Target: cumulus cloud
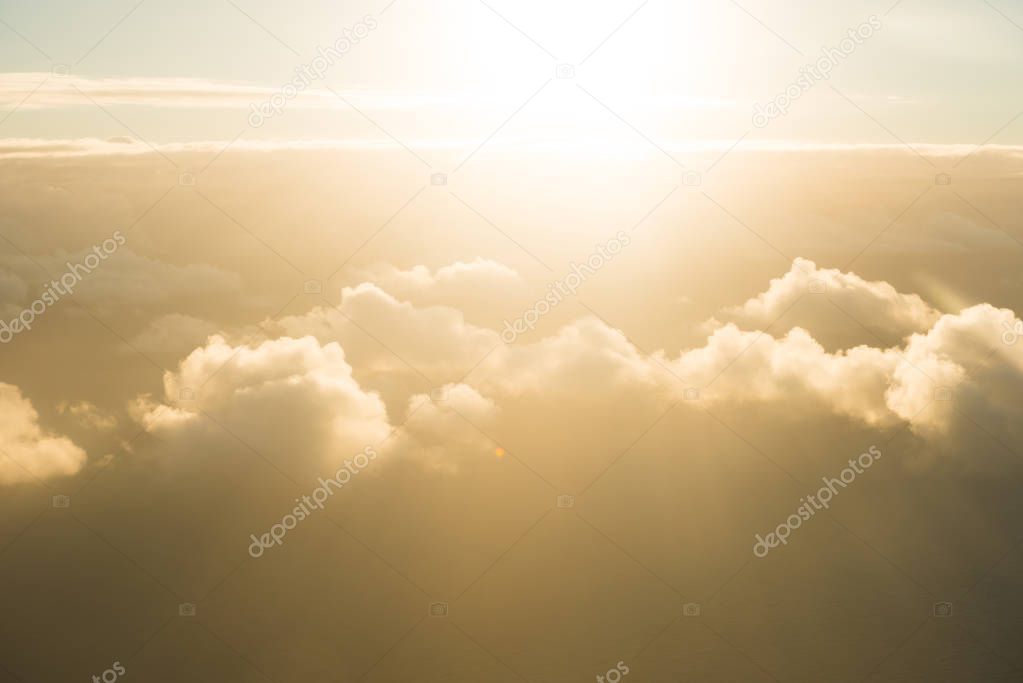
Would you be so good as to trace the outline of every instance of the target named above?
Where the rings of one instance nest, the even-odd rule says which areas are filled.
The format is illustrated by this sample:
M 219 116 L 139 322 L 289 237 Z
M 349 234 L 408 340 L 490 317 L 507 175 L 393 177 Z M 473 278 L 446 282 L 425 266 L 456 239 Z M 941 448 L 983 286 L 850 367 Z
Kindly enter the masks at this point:
M 489 453 L 491 446 L 486 431 L 497 417 L 498 409 L 494 401 L 484 396 L 475 388 L 465 384 L 449 384 L 427 395 L 418 393 L 410 398 L 406 419 L 402 429 L 389 452 L 411 456 L 430 469 L 451 473 L 456 473 L 473 459 L 478 459 Z
M 823 405 L 835 412 L 875 425 L 890 424 L 894 419 L 883 400 L 899 358 L 895 352 L 863 346 L 830 354 L 805 330 L 797 327 L 780 339 L 758 331 L 743 331 L 731 323 L 712 333 L 704 346 L 683 352 L 675 360 L 665 360 L 665 365 L 694 388 L 707 388 L 700 398 L 713 402 L 739 403 L 781 401 L 795 410 L 811 413 Z
M 455 304 L 468 294 L 480 297 L 499 295 L 523 286 L 523 279 L 516 270 L 492 260 L 479 257 L 470 261 L 458 261 L 432 270 L 422 264 L 403 270 L 390 265 L 384 265 L 367 271 L 366 280 L 375 283 L 383 289 L 407 301 Z
M 1021 410 L 1017 398 L 1023 388 L 1023 358 L 1002 342 L 1006 330 L 1016 330 L 1021 323 L 1013 311 L 983 304 L 971 307 L 955 315 L 945 315 L 926 333 L 913 335 L 905 349 L 906 364 L 920 370 L 914 373 L 904 366 L 900 368 L 887 398 L 890 408 L 903 419 L 910 420 L 922 433 L 941 436 L 963 425 L 963 420 L 983 420 L 995 436 L 1019 443 Z M 926 403 L 928 385 L 921 376 L 930 380 L 929 385 L 951 392 L 950 400 L 935 402 L 933 409 L 916 416 Z
M 985 304 L 943 315 L 914 295 L 900 293 L 887 282 L 873 282 L 800 259 L 793 269 L 735 311 L 750 318 L 771 317 L 814 277 L 827 282 L 829 293 L 854 310 L 878 315 L 890 329 L 909 333 L 903 343 L 886 347 L 864 344 L 831 352 L 806 329 L 796 326 L 780 336 L 730 323 L 715 328 L 703 344 L 676 352 L 646 353 L 600 319 L 585 317 L 563 326 L 555 334 L 528 344 L 500 345 L 495 331 L 467 323 L 459 310 L 447 306 L 413 305 L 368 282 L 344 289 L 339 309 L 319 307 L 265 327 L 281 337 L 255 346 L 230 344 L 224 336 L 214 336 L 165 377 L 164 403 L 143 402 L 138 416 L 155 433 L 172 433 L 198 424 L 200 411 L 220 416 L 226 423 L 275 449 L 319 454 L 318 462 L 386 440 L 394 424 L 408 424 L 392 444 L 393 452 L 414 453 L 436 470 L 458 471 L 466 455 L 487 450 L 485 434 L 521 431 L 522 420 L 542 420 L 547 429 L 568 431 L 599 415 L 602 426 L 646 423 L 695 387 L 703 405 L 745 406 L 770 403 L 808 420 L 827 412 L 877 430 L 906 424 L 922 438 L 946 437 L 964 428 L 963 413 L 983 416 L 996 438 L 1018 439 L 1018 407 L 1013 399 L 1023 387 L 1023 361 L 1001 343 L 1003 332 L 1020 324 L 1012 311 Z M 393 354 L 428 373 L 460 372 L 428 394 L 408 383 L 395 390 L 398 399 L 387 401 L 397 419 L 390 419 L 379 394 L 359 386 L 351 366 L 367 361 L 383 376 L 410 372 Z M 486 262 L 432 271 L 416 269 L 391 273 L 410 287 L 428 289 L 449 278 L 475 277 L 474 270 L 501 272 Z M 346 354 L 338 340 L 351 320 L 368 327 L 376 340 L 348 328 L 345 346 L 362 347 L 358 354 Z M 590 425 L 594 449 L 599 447 L 601 430 Z M 486 359 L 464 379 L 458 379 L 481 357 Z
M 193 435 L 209 428 L 204 415 L 208 415 L 250 442 L 303 469 L 319 471 L 368 446 L 382 442 L 391 430 L 384 406 L 378 395 L 363 390 L 353 377 L 341 346 L 335 343 L 320 344 L 316 339 L 284 337 L 252 346 L 233 346 L 218 335 L 183 359 L 177 370 L 164 375 L 164 402 L 160 403 L 144 398 L 136 406 L 135 415 L 149 431 L 159 436 Z
M 881 281 L 868 281 L 853 273 L 846 273 L 837 269 L 819 268 L 813 261 L 796 257 L 790 270 L 780 278 L 772 279 L 768 289 L 739 306 L 725 310 L 724 314 L 752 324 L 769 325 L 779 318 L 802 297 L 810 293 L 822 293 L 850 316 L 866 325 L 878 328 L 900 339 L 911 333 L 928 330 L 942 314 L 915 294 L 901 294 L 889 283 Z
M 0 484 L 14 484 L 53 477 L 73 475 L 81 469 L 86 460 L 86 452 L 65 437 L 49 434 L 40 427 L 38 414 L 29 400 L 23 397 L 18 387 L 5 383 L 0 383 L 0 457 Z
M 513 317 L 533 305 L 538 293 L 518 271 L 503 263 L 487 258 L 475 257 L 432 268 L 420 264 L 403 269 L 387 264 L 373 266 L 359 272 L 355 283 L 370 282 L 396 298 L 419 307 L 442 306 L 456 309 L 469 323 L 484 328 L 502 327 L 504 318 Z
M 549 396 L 581 396 L 620 391 L 628 387 L 641 391 L 657 390 L 663 382 L 665 372 L 647 358 L 620 332 L 594 317 L 585 317 L 561 328 L 555 335 L 525 345 L 503 346 L 487 360 L 483 374 L 489 388 L 510 395 L 545 394 Z
M 878 428 L 906 423 L 919 437 L 934 439 L 977 437 L 976 426 L 1001 443 L 1021 443 L 1020 408 L 1015 398 L 1023 388 L 1023 360 L 1002 340 L 1006 332 L 1023 324 L 1013 311 L 983 304 L 941 316 L 925 331 L 911 335 L 902 346 L 879 348 L 864 345 L 829 353 L 805 330 L 796 327 L 780 339 L 763 332 L 743 331 L 731 323 L 715 331 L 704 346 L 682 352 L 676 359 L 663 361 L 696 387 L 711 386 L 702 398 L 713 403 L 777 402 L 806 417 L 824 409 Z
M 809 419 L 823 410 L 879 429 L 907 423 L 920 437 L 935 438 L 963 429 L 964 414 L 985 416 L 996 438 L 1017 439 L 1019 408 L 1010 397 L 1023 388 L 1023 361 L 1001 342 L 1004 333 L 1022 324 L 1013 311 L 982 304 L 954 314 L 942 314 L 915 295 L 900 293 L 887 282 L 869 282 L 852 273 L 820 268 L 801 258 L 789 273 L 773 281 L 767 291 L 733 310 L 760 320 L 778 314 L 805 288 L 808 278 L 819 278 L 828 285 L 827 293 L 858 313 L 882 320 L 889 330 L 909 335 L 902 344 L 887 346 L 861 345 L 829 352 L 807 329 L 796 327 L 779 336 L 730 323 L 716 328 L 702 345 L 673 354 L 660 351 L 646 356 L 622 335 L 597 319 L 585 318 L 563 327 L 557 334 L 534 343 L 499 348 L 481 368 L 479 381 L 493 397 L 530 396 L 540 404 L 552 396 L 577 404 L 591 402 L 594 395 L 613 394 L 624 408 L 632 408 L 653 395 L 679 400 L 687 388 L 699 389 L 704 404 L 746 405 L 760 402 L 781 405 Z
M 462 452 L 484 453 L 488 441 L 481 431 L 498 411 L 493 401 L 465 384 L 449 384 L 432 393 L 410 395 L 400 425 L 405 428 L 396 436 L 380 396 L 359 386 L 340 346 L 335 342 L 322 343 L 311 336 L 300 338 L 284 337 L 254 345 L 233 345 L 219 335 L 181 361 L 178 370 L 164 376 L 164 395 L 160 401 L 140 396 L 133 409 L 134 416 L 149 432 L 164 440 L 204 441 L 223 436 L 213 424 L 214 420 L 276 461 L 290 474 L 309 476 L 335 468 L 345 458 L 371 445 L 388 455 L 414 458 L 433 469 L 455 472 Z
M 466 321 L 462 311 L 448 306 L 416 306 L 409 302 L 400 300 L 376 284 L 364 283 L 343 289 L 341 302 L 336 310 L 326 307 L 319 307 L 304 315 L 284 317 L 271 326 L 293 336 L 312 335 L 323 341 L 337 340 L 345 327 L 354 324 L 359 330 L 360 357 L 368 357 L 373 365 L 405 372 L 411 370 L 426 376 L 419 379 L 441 384 L 458 378 L 499 343 L 499 335 L 491 330 L 476 326 Z

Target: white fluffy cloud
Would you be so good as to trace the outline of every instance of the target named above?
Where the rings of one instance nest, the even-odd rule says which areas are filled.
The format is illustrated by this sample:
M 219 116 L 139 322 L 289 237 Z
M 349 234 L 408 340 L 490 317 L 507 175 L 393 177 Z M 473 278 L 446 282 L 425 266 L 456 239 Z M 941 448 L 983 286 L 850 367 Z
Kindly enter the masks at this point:
M 725 311 L 725 316 L 734 316 L 740 321 L 763 326 L 771 324 L 781 316 L 803 296 L 809 293 L 824 294 L 850 316 L 868 326 L 878 328 L 900 339 L 911 333 L 928 330 L 942 314 L 915 294 L 901 294 L 889 283 L 881 281 L 868 281 L 853 273 L 845 273 L 837 269 L 820 268 L 812 261 L 796 257 L 790 270 L 780 278 L 772 279 L 767 290 L 748 300 L 742 305 Z
M 826 406 L 835 412 L 876 425 L 892 422 L 894 418 L 884 403 L 884 395 L 899 359 L 896 353 L 864 346 L 834 353 L 827 352 L 806 330 L 795 328 L 781 338 L 755 331 L 743 331 L 730 323 L 711 334 L 704 346 L 683 352 L 675 360 L 665 360 L 665 364 L 691 387 L 703 390 L 702 399 L 713 402 L 740 403 L 758 401 L 783 401 L 794 410 L 815 410 L 817 406 Z
M 391 430 L 383 403 L 376 394 L 364 391 L 353 378 L 341 346 L 333 342 L 322 345 L 312 337 L 297 339 L 286 337 L 252 346 L 233 346 L 217 335 L 182 360 L 177 371 L 164 376 L 164 401 L 159 404 L 144 398 L 136 408 L 136 416 L 151 433 L 167 437 L 201 434 L 210 427 L 203 414 L 209 415 L 251 445 L 295 465 L 295 471 L 320 471 L 369 446 L 382 442 Z
M 164 375 L 164 399 L 140 398 L 133 409 L 136 419 L 151 433 L 162 439 L 204 440 L 223 436 L 213 424 L 214 420 L 298 477 L 326 472 L 351 455 L 370 446 L 392 456 L 411 456 L 437 470 L 456 471 L 461 452 L 485 452 L 488 440 L 479 429 L 485 427 L 497 411 L 494 402 L 466 384 L 450 384 L 430 394 L 410 395 L 406 409 L 395 421 L 405 428 L 396 435 L 380 396 L 358 385 L 339 343 L 321 342 L 311 336 L 300 338 L 284 337 L 254 345 L 233 345 L 219 335 L 181 361 L 177 371 Z
M 698 387 L 711 385 L 704 398 L 712 402 L 781 401 L 793 410 L 811 413 L 822 408 L 877 426 L 908 422 L 915 432 L 926 437 L 942 437 L 962 425 L 963 415 L 987 416 L 994 431 L 1007 439 L 1015 438 L 1021 409 L 1012 398 L 1023 388 L 1023 360 L 1001 341 L 1003 332 L 1020 324 L 1014 312 L 984 304 L 941 316 L 927 331 L 911 335 L 903 347 L 879 348 L 864 346 L 833 352 L 826 351 L 807 331 L 797 327 L 781 338 L 728 325 L 716 330 L 702 347 L 683 352 L 675 360 L 666 360 L 674 372 Z
M 457 470 L 464 454 L 487 448 L 482 432 L 510 433 L 513 422 L 535 418 L 555 426 L 579 421 L 579 414 L 612 416 L 622 424 L 643 423 L 695 387 L 704 405 L 774 404 L 810 419 L 824 411 L 879 429 L 907 423 L 922 438 L 938 438 L 962 428 L 962 413 L 984 415 L 995 437 L 1016 438 L 1019 409 L 1013 398 L 1023 387 L 1023 361 L 1001 342 L 1004 330 L 1018 325 L 1015 313 L 985 304 L 944 316 L 914 295 L 902 294 L 886 282 L 872 282 L 800 259 L 792 270 L 736 311 L 747 318 L 769 318 L 805 288 L 807 278 L 824 280 L 828 293 L 852 309 L 877 316 L 890 327 L 910 334 L 901 346 L 879 347 L 864 345 L 829 352 L 808 330 L 796 327 L 779 336 L 729 323 L 714 330 L 703 345 L 677 352 L 647 354 L 605 323 L 589 316 L 564 326 L 555 334 L 528 344 L 500 345 L 495 331 L 468 323 L 457 309 L 447 306 L 418 306 L 398 299 L 374 283 L 345 288 L 339 310 L 320 308 L 279 321 L 280 338 L 254 346 L 234 346 L 219 335 L 191 353 L 165 380 L 166 402 L 146 404 L 139 417 L 154 432 L 171 432 L 197 422 L 197 411 L 206 411 L 270 447 L 320 454 L 317 463 L 385 440 L 394 424 L 411 420 L 393 445 L 396 452 L 417 453 L 435 469 Z M 338 340 L 349 318 L 370 329 L 388 348 L 352 333 L 375 351 L 358 359 L 377 365 L 395 353 L 426 373 L 464 371 L 490 352 L 465 381 L 448 385 L 442 403 L 409 384 L 401 384 L 391 420 L 380 397 L 359 385 Z M 401 272 L 409 287 L 430 287 L 444 278 L 461 278 L 473 267 L 432 272 L 416 269 Z M 400 362 L 391 362 L 381 373 L 406 373 Z M 956 401 L 944 401 L 946 391 L 953 389 Z M 191 390 L 198 392 L 194 398 L 181 400 Z
M 628 388 L 638 391 L 656 392 L 664 381 L 665 372 L 644 355 L 620 333 L 596 318 L 586 317 L 563 327 L 554 335 L 526 345 L 503 346 L 488 359 L 481 374 L 488 389 L 510 395 L 544 394 L 564 398 L 623 391 Z
M 0 382 L 0 457 L 0 484 L 12 484 L 53 477 L 73 475 L 79 471 L 86 461 L 86 453 L 67 438 L 46 433 L 39 425 L 38 414 L 29 400 L 23 397 L 17 386 Z
M 1005 330 L 1015 330 L 1021 323 L 1013 311 L 983 304 L 968 308 L 956 315 L 945 315 L 926 333 L 912 336 L 905 349 L 906 362 L 899 367 L 887 399 L 892 410 L 903 419 L 909 420 L 923 432 L 937 436 L 946 434 L 964 419 L 984 420 L 997 437 L 1014 440 L 1020 436 L 1021 408 L 1017 400 L 1023 387 L 1023 360 L 1017 348 L 1003 343 Z M 929 398 L 927 390 L 931 385 L 952 392 L 952 400 L 942 400 L 917 417 Z
M 338 309 L 319 307 L 304 315 L 286 317 L 271 326 L 290 336 L 312 335 L 324 342 L 338 340 L 347 326 L 354 325 L 358 331 L 353 334 L 359 347 L 352 352 L 376 367 L 386 367 L 399 372 L 409 372 L 409 366 L 422 375 L 420 381 L 428 380 L 439 385 L 457 379 L 499 343 L 499 336 L 493 331 L 468 323 L 460 310 L 447 306 L 418 306 L 398 299 L 374 284 L 364 283 L 357 286 L 344 288 Z

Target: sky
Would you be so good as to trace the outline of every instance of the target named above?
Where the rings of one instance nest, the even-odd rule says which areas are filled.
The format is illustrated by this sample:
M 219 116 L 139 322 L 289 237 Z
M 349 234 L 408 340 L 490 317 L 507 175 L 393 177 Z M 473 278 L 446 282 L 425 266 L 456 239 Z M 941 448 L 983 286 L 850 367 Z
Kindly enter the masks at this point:
M 1023 4 L 1006 0 L 854 0 L 844 3 L 480 0 L 131 2 L 0 3 L 0 683 L 133 679 L 156 682 L 637 681 L 789 682 L 1019 681 L 1023 599 L 1023 413 L 1023 97 Z
M 131 128 L 141 138 L 161 142 L 219 139 L 301 138 L 388 139 L 337 96 L 339 92 L 405 144 L 427 147 L 454 141 L 465 145 L 518 109 L 562 64 L 576 67 L 574 78 L 554 83 L 527 108 L 561 122 L 549 137 L 565 142 L 564 127 L 587 139 L 600 136 L 609 116 L 619 115 L 668 147 L 710 139 L 732 143 L 749 130 L 748 141 L 791 140 L 806 142 L 1018 143 L 1021 133 L 1013 119 L 1023 102 L 1004 79 L 1023 69 L 1023 7 L 1011 2 L 871 2 L 864 0 L 816 8 L 769 0 L 745 3 L 654 2 L 594 7 L 576 0 L 556 3 L 453 0 L 432 3 L 214 2 L 159 3 L 134 1 L 95 3 L 5 3 L 0 9 L 5 37 L 0 52 L 4 67 L 3 102 L 12 107 L 38 88 L 3 124 L 7 137 L 114 137 Z M 277 91 L 314 57 L 369 15 L 376 27 L 318 77 L 284 115 L 255 130 L 246 124 L 249 106 Z M 749 131 L 753 109 L 785 91 L 801 72 L 874 16 L 878 27 L 795 102 L 789 117 Z M 257 92 L 228 97 L 232 88 L 254 88 Z M 122 101 L 109 100 L 111 88 L 122 94 Z M 189 79 L 171 89 L 167 79 Z

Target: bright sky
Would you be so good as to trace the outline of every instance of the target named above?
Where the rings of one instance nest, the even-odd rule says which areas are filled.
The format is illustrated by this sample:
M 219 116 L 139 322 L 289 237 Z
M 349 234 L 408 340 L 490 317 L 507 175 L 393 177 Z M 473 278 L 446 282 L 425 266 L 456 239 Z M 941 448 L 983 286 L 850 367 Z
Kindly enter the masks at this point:
M 108 0 L 88 4 L 64 0 L 44 3 L 0 3 L 0 138 L 63 138 L 133 136 L 157 142 L 232 139 L 243 130 L 247 138 L 386 140 L 386 133 L 412 146 L 477 144 L 514 115 L 518 124 L 502 132 L 505 140 L 567 140 L 566 130 L 589 142 L 625 125 L 667 147 L 695 141 L 784 140 L 842 142 L 1018 143 L 1023 141 L 1023 94 L 1004 89 L 1006 74 L 1023 72 L 1023 3 L 1018 0 L 858 0 L 809 7 L 775 0 L 700 2 L 659 0 L 607 3 L 536 0 L 391 0 L 270 2 L 266 0 Z M 369 16 L 373 27 L 349 51 L 257 129 L 249 125 L 250 106 L 266 101 L 313 61 L 318 47 L 330 45 Z M 830 79 L 811 78 L 786 111 L 761 128 L 751 125 L 753 112 L 799 82 L 801 69 L 840 49 L 850 30 L 870 34 L 832 61 Z M 574 65 L 574 78 L 554 78 L 558 64 Z

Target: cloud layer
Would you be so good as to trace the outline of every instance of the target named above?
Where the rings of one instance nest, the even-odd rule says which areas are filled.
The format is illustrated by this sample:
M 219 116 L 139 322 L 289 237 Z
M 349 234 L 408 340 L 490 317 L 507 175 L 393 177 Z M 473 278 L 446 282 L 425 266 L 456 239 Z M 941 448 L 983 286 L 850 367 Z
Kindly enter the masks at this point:
M 440 304 L 414 305 L 369 282 L 344 289 L 339 308 L 317 307 L 302 315 L 286 317 L 271 327 L 282 336 L 256 345 L 233 345 L 218 335 L 190 354 L 164 382 L 167 403 L 145 405 L 142 422 L 158 434 L 197 422 L 197 412 L 209 411 L 253 439 L 282 449 L 288 446 L 271 425 L 297 425 L 302 452 L 322 454 L 352 452 L 385 439 L 390 429 L 418 412 L 398 450 L 418 452 L 432 467 L 458 471 L 459 433 L 507 433 L 531 413 L 549 424 L 570 424 L 576 415 L 612 414 L 640 422 L 687 398 L 701 405 L 736 407 L 766 404 L 808 421 L 829 413 L 877 430 L 905 425 L 922 438 L 954 437 L 968 415 L 983 416 L 996 439 L 1017 440 L 1018 405 L 1010 398 L 1023 387 L 1023 365 L 1002 342 L 1003 332 L 1020 324 L 1014 312 L 983 304 L 955 313 L 941 313 L 918 296 L 800 259 L 791 270 L 741 306 L 722 313 L 765 322 L 804 295 L 809 282 L 825 282 L 826 288 L 812 295 L 829 297 L 906 340 L 898 346 L 861 345 L 829 352 L 808 330 L 797 326 L 781 336 L 731 323 L 717 326 L 702 345 L 677 352 L 646 353 L 604 322 L 588 315 L 564 326 L 554 334 L 531 343 L 500 344 L 494 331 L 467 323 L 458 309 Z M 390 272 L 391 285 L 411 299 L 428 298 L 447 278 L 474 277 L 480 286 L 515 280 L 510 270 L 480 261 L 431 272 L 424 268 Z M 360 362 L 377 368 L 366 380 L 392 396 L 390 417 L 378 393 L 359 385 L 337 339 L 360 334 L 362 342 L 352 341 Z M 190 403 L 178 399 L 191 388 L 202 387 Z M 371 326 L 370 338 L 354 329 Z M 385 378 L 404 377 L 397 385 Z

